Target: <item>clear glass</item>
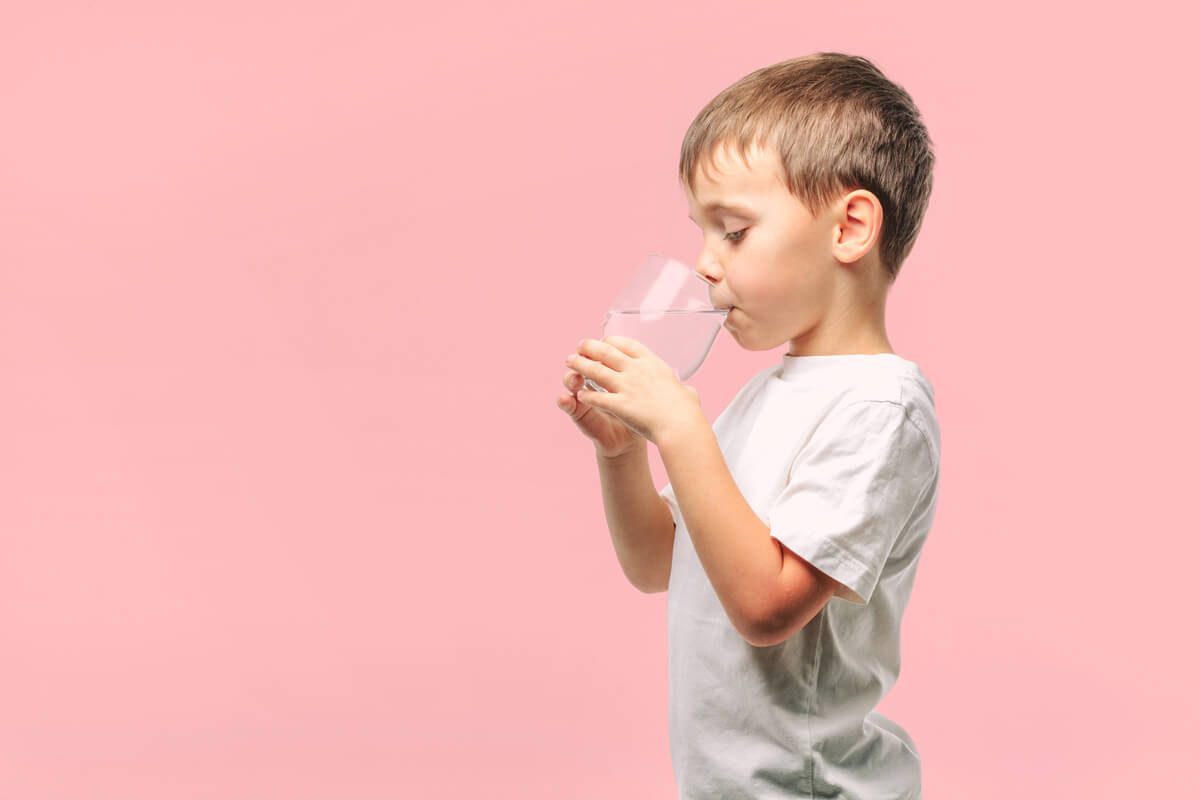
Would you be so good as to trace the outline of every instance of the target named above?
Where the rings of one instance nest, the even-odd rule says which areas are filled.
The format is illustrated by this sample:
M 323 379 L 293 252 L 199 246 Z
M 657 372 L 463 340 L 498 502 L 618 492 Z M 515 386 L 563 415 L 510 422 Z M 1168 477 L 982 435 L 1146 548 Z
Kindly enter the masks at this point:
M 656 253 L 646 257 L 611 305 L 603 320 L 601 337 L 612 335 L 635 339 L 669 364 L 681 381 L 689 379 L 701 366 L 725 320 L 730 305 L 715 287 L 691 268 L 677 260 Z M 587 377 L 584 384 L 592 390 L 607 391 Z

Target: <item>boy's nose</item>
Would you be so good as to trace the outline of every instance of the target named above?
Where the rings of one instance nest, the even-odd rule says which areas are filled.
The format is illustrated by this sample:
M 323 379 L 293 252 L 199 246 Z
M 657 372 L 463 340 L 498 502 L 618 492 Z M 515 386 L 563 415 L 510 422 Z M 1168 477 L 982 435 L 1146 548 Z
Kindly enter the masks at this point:
M 719 282 L 723 274 L 723 270 L 714 262 L 702 260 L 696 271 L 701 278 L 714 287 Z
M 696 270 L 697 275 L 703 279 L 710 287 L 709 292 L 710 302 L 716 307 L 726 307 L 730 305 L 725 292 L 720 288 L 719 283 L 722 273 L 719 269 L 717 270 L 701 268 Z

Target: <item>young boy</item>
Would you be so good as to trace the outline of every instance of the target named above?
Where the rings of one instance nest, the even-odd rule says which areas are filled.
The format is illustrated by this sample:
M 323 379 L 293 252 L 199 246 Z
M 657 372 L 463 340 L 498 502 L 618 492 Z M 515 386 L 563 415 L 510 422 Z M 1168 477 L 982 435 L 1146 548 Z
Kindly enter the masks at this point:
M 710 427 L 693 388 L 681 384 L 665 362 L 633 339 L 584 340 L 570 357 L 558 405 L 595 444 L 606 514 L 618 560 L 631 583 L 645 593 L 668 591 L 669 728 L 671 756 L 681 799 L 787 798 L 921 798 L 920 759 L 913 741 L 900 726 L 873 709 L 899 676 L 901 621 L 937 502 L 940 441 L 931 385 L 916 364 L 894 353 L 885 332 L 885 297 L 920 228 L 932 186 L 932 144 L 911 97 L 864 58 L 821 52 L 760 69 L 723 91 L 700 112 L 684 138 L 680 167 L 691 216 L 704 236 L 697 270 L 731 306 L 724 326 L 744 349 L 762 350 L 789 345 L 779 364 L 754 375 Z M 671 481 L 660 494 L 652 485 L 646 442 L 657 445 Z M 582 390 L 587 376 L 608 392 Z

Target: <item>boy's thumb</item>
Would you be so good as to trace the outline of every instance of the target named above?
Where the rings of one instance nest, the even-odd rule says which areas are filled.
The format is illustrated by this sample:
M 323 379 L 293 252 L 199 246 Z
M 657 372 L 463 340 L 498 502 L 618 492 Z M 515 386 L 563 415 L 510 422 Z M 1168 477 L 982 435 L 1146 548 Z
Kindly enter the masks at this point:
M 578 417 L 583 415 L 578 412 L 583 405 L 575 396 L 569 394 L 559 395 L 557 405 L 575 421 L 578 421 Z

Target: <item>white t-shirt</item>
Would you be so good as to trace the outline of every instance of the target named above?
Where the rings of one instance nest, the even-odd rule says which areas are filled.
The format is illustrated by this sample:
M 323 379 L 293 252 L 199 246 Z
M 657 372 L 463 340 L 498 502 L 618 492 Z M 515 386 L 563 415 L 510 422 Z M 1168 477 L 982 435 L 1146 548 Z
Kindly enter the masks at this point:
M 689 800 L 770 800 L 775 798 L 912 799 L 921 797 L 920 756 L 907 732 L 874 709 L 899 674 L 901 617 L 909 598 L 921 550 L 932 523 L 938 492 L 940 441 L 931 385 L 914 362 L 887 354 L 788 357 L 750 379 L 712 425 L 733 480 L 775 540 L 841 583 L 833 598 L 805 627 L 778 645 L 759 648 L 748 643 L 731 624 L 695 552 L 670 483 L 663 490 L 676 524 L 668 593 L 669 735 L 672 760 L 680 797 Z

